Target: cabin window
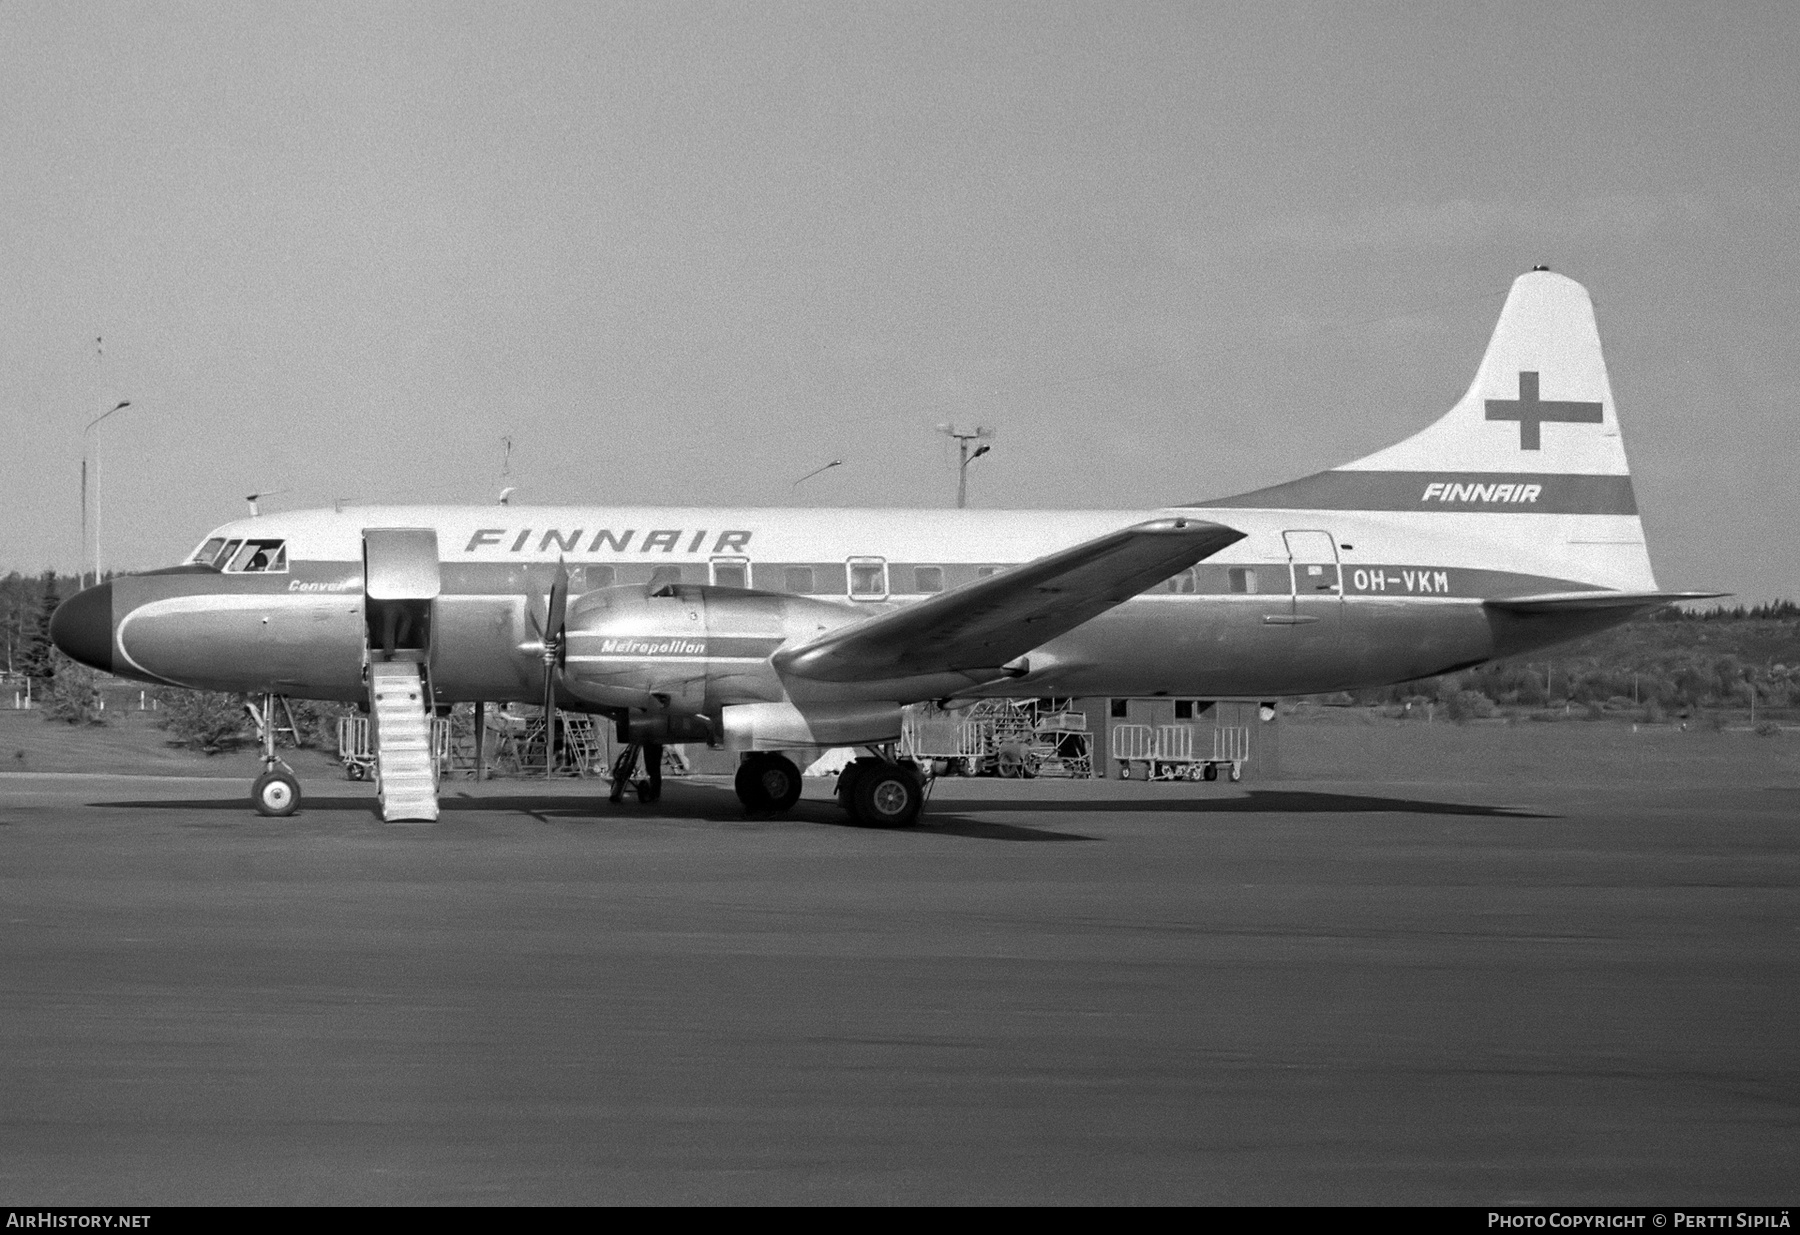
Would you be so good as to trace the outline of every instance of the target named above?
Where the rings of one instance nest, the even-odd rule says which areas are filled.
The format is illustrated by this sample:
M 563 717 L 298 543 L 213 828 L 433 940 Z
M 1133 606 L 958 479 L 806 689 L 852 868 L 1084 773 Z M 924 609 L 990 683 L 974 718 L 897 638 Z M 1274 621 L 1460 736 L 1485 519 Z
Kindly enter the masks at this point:
M 212 565 L 219 554 L 225 543 L 223 538 L 210 538 L 190 557 L 190 562 L 199 564 Z
M 1113 719 L 1128 719 L 1128 699 L 1115 698 L 1110 701 L 1110 714 Z
M 1193 719 L 1193 700 L 1175 700 L 1174 715 L 1177 720 Z
M 852 599 L 871 600 L 885 599 L 888 593 L 887 580 L 887 568 L 885 560 L 880 558 L 853 558 L 848 560 L 849 594 Z
M 796 594 L 811 594 L 814 590 L 814 572 L 810 566 L 789 566 L 784 569 L 784 591 Z
M 653 589 L 663 586 L 682 583 L 682 571 L 680 566 L 659 566 L 653 570 L 648 585 Z
M 1191 567 L 1166 580 L 1164 590 L 1169 593 L 1190 595 L 1195 593 L 1197 589 L 1195 570 Z
M 1003 572 L 1006 567 L 1000 566 L 983 566 L 978 568 L 977 575 L 981 578 L 989 577 Z
M 572 587 L 577 587 L 581 590 L 587 590 L 614 586 L 616 581 L 616 567 L 609 565 L 592 565 L 577 569 L 575 573 L 582 581 L 576 585 L 572 579 Z
M 714 558 L 711 562 L 711 574 L 712 582 L 715 586 L 739 588 L 747 588 L 749 584 L 749 568 L 746 558 Z
M 246 540 L 241 543 L 228 559 L 221 555 L 224 570 L 230 573 L 286 573 L 288 569 L 285 542 L 278 540 Z
M 915 566 L 914 571 L 914 591 L 921 593 L 934 593 L 943 591 L 943 568 L 939 566 Z
M 1242 594 L 1255 594 L 1258 590 L 1255 569 L 1246 567 L 1230 567 L 1228 571 L 1229 590 L 1233 593 Z

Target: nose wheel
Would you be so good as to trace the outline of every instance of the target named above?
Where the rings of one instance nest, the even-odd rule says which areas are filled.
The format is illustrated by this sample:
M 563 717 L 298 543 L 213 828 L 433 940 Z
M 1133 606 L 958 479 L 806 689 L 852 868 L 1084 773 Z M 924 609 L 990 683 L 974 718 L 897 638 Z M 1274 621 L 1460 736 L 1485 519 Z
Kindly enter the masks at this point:
M 302 796 L 297 776 L 275 753 L 277 695 L 264 694 L 261 709 L 252 704 L 246 705 L 258 728 L 264 772 L 253 782 L 251 800 L 253 808 L 259 816 L 280 818 L 290 816 L 299 808 Z M 291 711 L 288 722 L 292 725 Z
M 251 796 L 253 806 L 257 814 L 266 817 L 286 817 L 292 815 L 300 806 L 301 792 L 297 779 L 288 770 L 272 768 L 260 776 L 254 783 Z

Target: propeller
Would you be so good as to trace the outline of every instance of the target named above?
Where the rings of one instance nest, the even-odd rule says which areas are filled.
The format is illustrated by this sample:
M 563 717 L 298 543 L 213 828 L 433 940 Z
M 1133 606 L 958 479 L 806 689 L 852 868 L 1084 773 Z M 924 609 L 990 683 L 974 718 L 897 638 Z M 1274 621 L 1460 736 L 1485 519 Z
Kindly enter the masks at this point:
M 543 703 L 545 723 L 546 758 L 546 777 L 553 775 L 556 731 L 556 692 L 557 678 L 566 658 L 565 624 L 570 579 L 564 562 L 560 557 L 545 606 L 543 621 L 539 621 L 535 605 L 530 610 L 531 618 L 543 645 Z

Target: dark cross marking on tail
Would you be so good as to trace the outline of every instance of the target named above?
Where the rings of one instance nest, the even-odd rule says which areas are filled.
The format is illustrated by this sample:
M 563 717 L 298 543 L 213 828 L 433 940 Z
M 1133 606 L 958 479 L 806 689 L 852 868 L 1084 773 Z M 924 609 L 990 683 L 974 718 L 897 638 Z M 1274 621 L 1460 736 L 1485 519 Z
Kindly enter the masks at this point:
M 1595 402 L 1557 401 L 1541 401 L 1539 397 L 1539 372 L 1520 371 L 1518 377 L 1520 397 L 1516 400 L 1485 400 L 1486 421 L 1518 421 L 1520 425 L 1520 450 L 1540 451 L 1540 425 L 1544 422 L 1585 423 L 1603 423 L 1602 403 Z

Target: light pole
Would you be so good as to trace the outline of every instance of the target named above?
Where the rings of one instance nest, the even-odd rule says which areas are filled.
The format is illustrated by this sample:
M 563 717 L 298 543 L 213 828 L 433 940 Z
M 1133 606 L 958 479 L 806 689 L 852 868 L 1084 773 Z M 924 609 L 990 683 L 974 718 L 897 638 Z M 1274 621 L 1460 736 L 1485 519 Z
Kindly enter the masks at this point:
M 958 441 L 959 450 L 959 478 L 956 508 L 966 508 L 966 471 L 969 464 L 991 450 L 991 446 L 984 443 L 971 453 L 969 444 L 975 440 L 991 438 L 994 432 L 991 428 L 978 426 L 971 430 L 959 430 L 952 424 L 937 425 L 937 430 Z
M 96 566 L 95 579 L 97 584 L 103 580 L 102 547 L 102 521 L 101 462 L 98 437 L 93 441 L 95 513 L 95 532 L 94 541 Z M 131 406 L 130 400 L 121 400 L 113 408 L 90 421 L 84 431 L 84 443 L 88 434 L 104 421 L 116 413 Z M 87 454 L 84 448 L 84 461 Z

